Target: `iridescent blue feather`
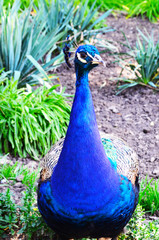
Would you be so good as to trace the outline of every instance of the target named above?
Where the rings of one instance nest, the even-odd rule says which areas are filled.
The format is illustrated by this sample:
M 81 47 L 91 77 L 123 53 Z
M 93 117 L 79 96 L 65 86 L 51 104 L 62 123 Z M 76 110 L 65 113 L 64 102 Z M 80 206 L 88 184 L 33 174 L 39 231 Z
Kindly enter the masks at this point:
M 93 103 L 89 86 L 88 74 L 91 69 L 99 64 L 103 63 L 96 48 L 90 45 L 79 46 L 75 57 L 76 83 L 76 91 L 71 113 L 69 126 L 67 131 L 66 138 L 59 141 L 50 151 L 43 160 L 43 167 L 40 180 L 38 194 L 38 206 L 41 213 L 46 222 L 62 239 L 90 237 L 95 238 L 105 237 L 110 238 L 114 238 L 118 236 L 131 217 L 138 201 L 138 163 L 136 155 L 122 140 L 110 135 L 100 135 L 97 126 Z

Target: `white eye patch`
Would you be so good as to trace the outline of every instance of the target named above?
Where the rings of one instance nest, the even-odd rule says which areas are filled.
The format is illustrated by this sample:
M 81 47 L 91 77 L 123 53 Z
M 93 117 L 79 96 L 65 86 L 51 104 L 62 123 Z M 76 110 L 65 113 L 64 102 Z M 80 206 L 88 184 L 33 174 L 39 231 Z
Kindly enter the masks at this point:
M 87 63 L 87 61 L 85 59 L 81 58 L 80 53 L 77 52 L 77 56 L 78 60 L 82 62 L 83 63 Z
M 92 59 L 93 59 L 92 55 L 90 55 L 87 51 L 87 55 Z

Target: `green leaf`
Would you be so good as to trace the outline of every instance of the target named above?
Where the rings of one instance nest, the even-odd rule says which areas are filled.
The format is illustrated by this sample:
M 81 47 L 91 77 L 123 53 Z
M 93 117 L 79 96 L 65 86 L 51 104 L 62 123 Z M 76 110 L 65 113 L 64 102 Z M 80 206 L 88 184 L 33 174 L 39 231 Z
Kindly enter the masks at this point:
M 157 86 L 152 82 L 148 82 L 149 85 L 155 88 L 157 88 Z

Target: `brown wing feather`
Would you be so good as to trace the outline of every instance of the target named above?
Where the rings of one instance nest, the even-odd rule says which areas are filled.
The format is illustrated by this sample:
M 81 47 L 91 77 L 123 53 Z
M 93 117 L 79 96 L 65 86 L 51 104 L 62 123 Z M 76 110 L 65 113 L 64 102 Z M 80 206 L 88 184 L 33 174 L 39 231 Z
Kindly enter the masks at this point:
M 43 181 L 50 177 L 51 177 L 53 170 L 57 163 L 63 146 L 64 140 L 66 138 L 61 138 L 63 139 L 60 139 L 57 143 L 53 145 L 47 154 L 41 159 L 41 163 L 42 169 L 40 173 L 40 177 L 41 181 Z
M 137 154 L 129 147 L 125 141 L 113 135 L 109 134 L 109 135 L 102 132 L 100 135 L 101 135 L 102 140 L 106 141 L 107 140 L 111 141 L 111 143 L 113 146 L 116 164 L 117 164 L 117 171 L 120 175 L 124 175 L 125 176 L 134 184 L 135 184 L 136 178 L 138 176 L 139 166 Z

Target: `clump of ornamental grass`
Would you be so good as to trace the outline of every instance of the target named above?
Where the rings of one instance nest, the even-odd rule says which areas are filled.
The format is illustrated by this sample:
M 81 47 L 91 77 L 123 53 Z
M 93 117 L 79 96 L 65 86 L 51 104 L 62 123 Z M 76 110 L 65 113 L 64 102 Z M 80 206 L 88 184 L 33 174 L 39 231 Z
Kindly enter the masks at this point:
M 17 89 L 18 81 L 13 79 L 11 80 L 7 80 L 2 84 L 0 86 L 0 144 L 0 152 L 4 152 L 6 153 L 11 152 L 15 155 L 17 154 L 21 157 L 25 157 L 28 155 L 35 159 L 39 159 L 43 155 L 50 149 L 51 145 L 55 143 L 57 140 L 65 135 L 67 127 L 69 121 L 70 111 L 70 107 L 67 101 L 68 99 L 63 90 L 58 92 L 59 85 L 54 85 L 49 88 L 42 86 L 33 91 L 30 87 L 26 88 Z

